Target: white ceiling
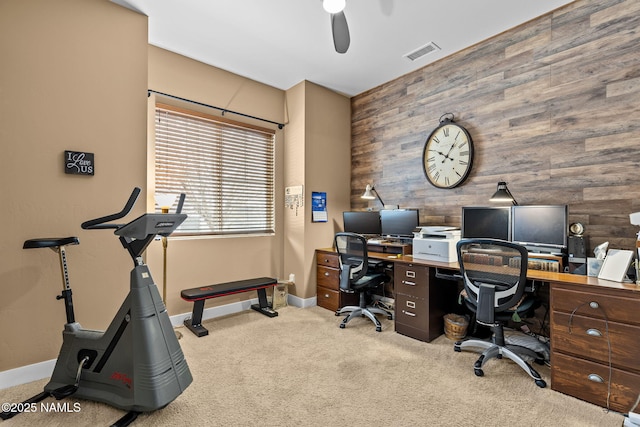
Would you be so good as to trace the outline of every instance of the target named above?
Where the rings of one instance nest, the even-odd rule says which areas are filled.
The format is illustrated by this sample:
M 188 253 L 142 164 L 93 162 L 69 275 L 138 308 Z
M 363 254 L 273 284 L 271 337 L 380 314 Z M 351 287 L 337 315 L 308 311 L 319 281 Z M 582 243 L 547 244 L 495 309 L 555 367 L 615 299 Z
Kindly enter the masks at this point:
M 349 96 L 354 96 L 491 37 L 573 1 L 563 0 L 347 0 L 344 12 L 350 29 L 351 44 L 347 54 L 335 53 L 331 34 L 330 15 L 324 11 L 321 0 L 111 0 L 116 3 L 138 10 L 149 17 L 149 43 L 208 64 L 283 90 L 289 89 L 304 79 Z M 442 49 L 411 62 L 403 56 L 431 42 Z

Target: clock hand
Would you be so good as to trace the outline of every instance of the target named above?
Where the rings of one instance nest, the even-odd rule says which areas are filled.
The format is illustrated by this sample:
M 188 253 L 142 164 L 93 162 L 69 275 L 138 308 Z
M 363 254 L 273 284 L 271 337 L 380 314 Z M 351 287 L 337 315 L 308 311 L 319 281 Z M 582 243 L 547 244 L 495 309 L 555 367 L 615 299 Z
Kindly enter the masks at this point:
M 455 144 L 452 144 L 447 153 L 448 154 L 443 154 L 444 158 L 443 157 L 442 163 L 445 163 L 445 160 L 448 159 L 452 161 L 455 159 L 450 158 L 449 155 L 453 149 Z
M 448 158 L 449 158 L 449 155 L 453 149 L 455 144 L 452 144 L 448 152 L 445 157 Z

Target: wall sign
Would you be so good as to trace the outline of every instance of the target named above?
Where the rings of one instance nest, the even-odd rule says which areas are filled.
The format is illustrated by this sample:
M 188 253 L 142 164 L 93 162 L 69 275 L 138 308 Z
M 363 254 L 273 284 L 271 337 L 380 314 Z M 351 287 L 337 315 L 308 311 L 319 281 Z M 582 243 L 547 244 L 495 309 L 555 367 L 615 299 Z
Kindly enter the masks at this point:
M 327 209 L 327 199 L 326 192 L 312 192 L 312 222 L 327 222 L 328 218 Z
M 89 175 L 94 175 L 95 168 L 94 161 L 94 153 L 79 152 L 73 151 L 65 151 L 64 163 L 65 167 L 64 169 L 66 174 Z
M 304 194 L 303 185 L 297 186 L 291 186 L 285 188 L 285 208 L 294 209 L 295 207 L 295 213 L 297 217 L 298 212 L 298 208 L 304 206 Z

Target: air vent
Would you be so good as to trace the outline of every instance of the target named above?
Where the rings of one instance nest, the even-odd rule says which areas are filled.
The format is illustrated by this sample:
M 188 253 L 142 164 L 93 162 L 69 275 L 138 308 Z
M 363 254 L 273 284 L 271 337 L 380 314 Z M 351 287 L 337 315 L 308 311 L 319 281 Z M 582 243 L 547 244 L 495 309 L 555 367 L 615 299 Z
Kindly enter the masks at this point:
M 436 51 L 441 50 L 435 43 L 431 42 L 409 53 L 404 55 L 404 57 L 412 61 L 414 61 L 426 55 Z

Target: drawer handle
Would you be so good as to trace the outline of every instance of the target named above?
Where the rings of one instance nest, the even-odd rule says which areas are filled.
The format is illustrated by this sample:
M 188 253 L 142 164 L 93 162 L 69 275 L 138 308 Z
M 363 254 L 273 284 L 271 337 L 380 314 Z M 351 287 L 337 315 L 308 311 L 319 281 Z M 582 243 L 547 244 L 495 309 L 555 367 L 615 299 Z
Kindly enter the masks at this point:
M 604 383 L 604 382 L 603 378 L 596 374 L 591 374 L 587 376 L 589 380 L 598 383 Z
M 329 298 L 330 297 L 329 294 L 325 294 L 324 296 L 325 298 Z
M 329 276 L 331 274 L 329 272 L 325 272 L 324 274 L 325 276 Z
M 411 301 L 407 301 L 406 304 L 406 306 L 410 308 L 414 308 L 415 310 L 415 302 Z
M 600 331 L 596 329 L 591 328 L 586 330 L 586 334 L 590 336 L 597 337 L 601 337 L 603 336 L 601 332 Z
M 405 314 L 409 316 L 413 317 L 417 316 L 414 313 L 406 311 L 403 310 L 403 312 L 402 310 L 403 314 Z
M 595 309 L 599 308 L 599 304 L 597 302 L 593 301 L 589 303 L 590 308 Z
M 407 285 L 414 286 L 415 286 L 415 282 L 407 281 L 402 281 L 402 283 Z
M 416 275 L 414 271 L 406 271 L 406 277 L 413 278 L 415 278 L 415 274 Z

